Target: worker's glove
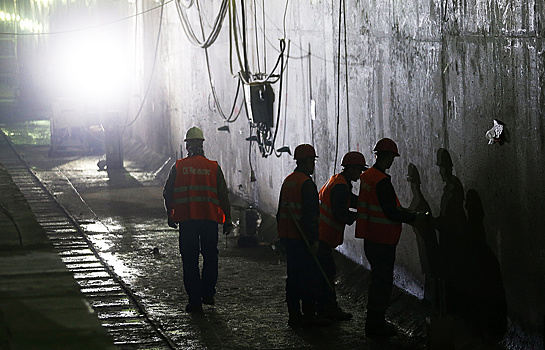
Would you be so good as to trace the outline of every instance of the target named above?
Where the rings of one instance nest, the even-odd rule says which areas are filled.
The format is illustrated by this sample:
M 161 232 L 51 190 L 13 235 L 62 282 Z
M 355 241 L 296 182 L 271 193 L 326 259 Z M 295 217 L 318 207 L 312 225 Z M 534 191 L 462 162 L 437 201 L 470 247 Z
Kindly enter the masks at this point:
M 415 213 L 416 217 L 414 221 L 410 223 L 413 226 L 417 228 L 421 228 L 429 224 L 429 218 L 431 215 L 429 211 L 420 211 Z
M 177 229 L 178 227 L 176 223 L 173 219 L 169 217 L 168 220 L 168 225 L 169 227 Z
M 230 221 L 223 223 L 223 234 L 225 235 L 229 235 L 231 232 L 234 226 Z

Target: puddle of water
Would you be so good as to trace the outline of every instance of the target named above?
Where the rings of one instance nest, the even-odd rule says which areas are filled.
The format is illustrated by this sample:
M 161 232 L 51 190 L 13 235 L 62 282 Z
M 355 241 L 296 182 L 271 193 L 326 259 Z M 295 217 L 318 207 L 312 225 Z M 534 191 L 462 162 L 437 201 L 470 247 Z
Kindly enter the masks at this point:
M 132 267 L 127 266 L 124 261 L 120 260 L 117 256 L 112 253 L 106 252 L 102 252 L 101 256 L 114 270 L 116 274 L 120 276 L 124 281 L 128 281 L 130 283 L 140 275 L 140 271 Z

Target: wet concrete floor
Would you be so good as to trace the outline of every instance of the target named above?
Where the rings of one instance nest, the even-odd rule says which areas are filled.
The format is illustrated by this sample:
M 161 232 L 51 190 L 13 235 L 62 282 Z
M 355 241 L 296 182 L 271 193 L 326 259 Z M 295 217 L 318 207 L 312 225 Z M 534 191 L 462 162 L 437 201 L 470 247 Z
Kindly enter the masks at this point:
M 48 158 L 48 145 L 20 145 L 16 148 L 49 189 L 79 222 L 103 257 L 139 298 L 151 317 L 163 326 L 166 332 L 181 349 L 425 349 L 425 341 L 422 335 L 401 334 L 388 340 L 366 339 L 363 332 L 365 319 L 362 302 L 353 300 L 343 293 L 339 297 L 340 306 L 354 314 L 353 320 L 322 328 L 305 329 L 296 332 L 287 327 L 287 312 L 284 300 L 286 262 L 274 252 L 267 242 L 252 248 L 237 248 L 237 237 L 220 235 L 218 248 L 220 252 L 218 290 L 215 306 L 205 306 L 204 314 L 198 315 L 187 314 L 184 310 L 187 299 L 182 283 L 181 260 L 178 249 L 178 232 L 167 227 L 162 200 L 162 182 L 154 180 L 153 174 L 139 169 L 136 164 L 126 161 L 124 170 L 110 172 L 98 171 L 97 163 L 99 156 L 80 155 L 77 151 L 61 153 L 53 158 Z M 158 248 L 159 253 L 154 255 L 154 248 Z

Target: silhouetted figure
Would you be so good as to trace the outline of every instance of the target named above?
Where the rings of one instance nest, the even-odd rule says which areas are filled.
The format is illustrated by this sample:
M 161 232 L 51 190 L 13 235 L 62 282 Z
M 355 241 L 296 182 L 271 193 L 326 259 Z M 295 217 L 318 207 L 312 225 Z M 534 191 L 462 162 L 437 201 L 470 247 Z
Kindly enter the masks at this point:
M 422 272 L 425 276 L 425 289 L 424 300 L 431 302 L 436 301 L 437 294 L 436 290 L 437 284 L 437 280 L 440 276 L 442 267 L 441 257 L 435 229 L 430 223 L 426 222 L 420 226 L 412 226 L 416 236 Z M 413 197 L 408 209 L 413 212 L 424 212 L 431 217 L 431 210 L 429 205 L 422 193 L 420 188 L 421 184 L 420 176 L 417 168 L 414 164 L 410 163 L 408 167 L 408 174 L 407 179 L 409 183 Z M 438 304 L 434 311 L 438 311 Z
M 468 223 L 468 237 L 464 241 L 466 245 L 463 251 L 465 258 L 464 274 L 465 280 L 463 293 L 466 298 L 468 319 L 472 321 L 486 339 L 496 342 L 501 340 L 507 328 L 507 310 L 504 290 L 499 262 L 489 247 L 486 242 L 486 231 L 483 223 L 484 211 L 480 198 L 476 190 L 471 189 L 467 191 L 465 208 L 467 209 Z
M 294 154 L 297 166 L 292 173 L 284 179 L 281 189 L 277 215 L 277 224 L 278 236 L 286 249 L 287 274 L 286 283 L 286 300 L 289 316 L 288 325 L 293 328 L 307 327 L 311 325 L 322 326 L 330 324 L 329 320 L 320 315 L 316 315 L 316 300 L 318 295 L 321 278 L 315 255 L 318 246 L 319 230 L 319 197 L 317 188 L 311 176 L 314 172 L 317 156 L 314 147 L 308 144 L 301 144 L 296 147 Z
M 484 212 L 479 196 L 475 190 L 468 190 L 467 199 L 464 206 L 465 197 L 462 183 L 452 172 L 452 161 L 447 149 L 439 149 L 437 155 L 437 164 L 440 168 L 440 173 L 445 184 L 440 206 L 440 215 L 432 221 L 439 234 L 439 246 L 444 266 L 445 294 L 447 314 L 455 315 L 463 320 L 466 329 L 474 336 L 489 344 L 496 343 L 501 340 L 506 329 L 506 310 L 504 290 L 498 261 L 486 243 L 486 232 L 483 224 Z
M 335 289 L 335 276 L 337 270 L 332 251 L 338 246 L 343 244 L 345 227 L 354 223 L 358 214 L 349 208 L 357 209 L 358 197 L 352 191 L 352 183 L 358 180 L 363 171 L 368 168 L 363 153 L 352 151 L 345 154 L 342 160 L 343 169 L 341 173 L 333 175 L 319 191 L 320 209 L 319 242 L 317 257 L 324 272 L 324 277 L 321 284 L 321 290 L 317 301 L 318 313 L 332 320 L 348 320 L 352 319 L 352 314 L 341 309 L 338 304 Z
M 463 282 L 464 276 L 459 266 L 463 265 L 464 258 L 461 248 L 463 237 L 468 234 L 468 230 L 467 219 L 464 208 L 464 193 L 463 186 L 459 179 L 453 175 L 453 164 L 450 155 L 446 149 L 440 148 L 437 153 L 437 164 L 440 169 L 440 173 L 442 178 L 445 183 L 440 205 L 440 215 L 433 220 L 434 225 L 438 232 L 439 236 L 439 245 L 444 264 L 445 295 L 447 312 L 458 310 L 462 302 L 459 298 L 459 291 Z

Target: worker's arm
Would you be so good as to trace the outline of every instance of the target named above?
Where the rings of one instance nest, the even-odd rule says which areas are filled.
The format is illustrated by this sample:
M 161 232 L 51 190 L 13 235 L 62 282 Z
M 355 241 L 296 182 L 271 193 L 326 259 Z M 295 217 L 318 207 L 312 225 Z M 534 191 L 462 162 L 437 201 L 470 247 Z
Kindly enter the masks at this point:
M 220 166 L 218 164 L 217 179 L 217 192 L 220 205 L 224 213 L 225 217 L 225 223 L 232 225 L 231 210 L 230 200 L 228 195 L 229 193 L 225 178 Z
M 173 228 L 177 227 L 176 225 L 170 216 L 172 214 L 173 204 L 173 200 L 174 188 L 175 182 L 177 175 L 176 165 L 174 164 L 171 169 L 168 176 L 163 189 L 163 195 L 165 208 L 167 213 L 168 221 L 168 225 Z
M 171 213 L 173 202 L 174 187 L 177 174 L 176 165 L 174 164 L 171 169 L 168 176 L 163 189 L 163 196 L 164 200 L 165 208 L 167 212 L 167 215 Z
M 309 179 L 303 183 L 301 191 L 302 191 L 302 228 L 307 238 L 311 241 L 317 241 L 319 236 L 319 198 L 317 188 L 314 182 L 310 179 Z
M 397 206 L 396 196 L 395 191 L 389 177 L 385 177 L 377 183 L 376 188 L 378 200 L 383 212 L 389 220 L 396 222 L 405 223 L 409 223 L 413 222 L 416 218 L 416 214 L 403 210 Z
M 352 193 L 347 185 L 343 184 L 337 184 L 332 188 L 331 193 L 331 203 L 333 215 L 337 220 L 351 226 L 356 219 L 357 213 L 349 210 L 351 202 L 351 195 L 355 196 L 357 201 L 357 197 Z

